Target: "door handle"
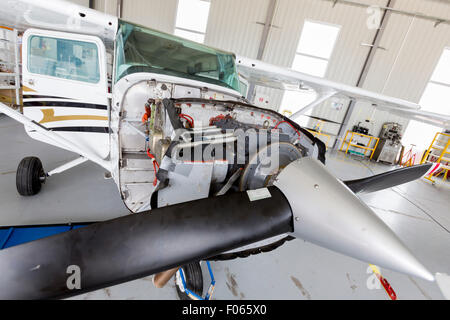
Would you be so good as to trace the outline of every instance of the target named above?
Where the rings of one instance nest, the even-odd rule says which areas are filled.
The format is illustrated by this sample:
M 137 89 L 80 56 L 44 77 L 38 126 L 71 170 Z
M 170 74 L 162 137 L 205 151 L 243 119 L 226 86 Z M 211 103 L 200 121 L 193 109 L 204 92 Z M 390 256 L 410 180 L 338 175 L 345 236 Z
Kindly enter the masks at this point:
M 29 85 L 34 85 L 35 83 L 34 79 L 29 79 L 28 82 Z

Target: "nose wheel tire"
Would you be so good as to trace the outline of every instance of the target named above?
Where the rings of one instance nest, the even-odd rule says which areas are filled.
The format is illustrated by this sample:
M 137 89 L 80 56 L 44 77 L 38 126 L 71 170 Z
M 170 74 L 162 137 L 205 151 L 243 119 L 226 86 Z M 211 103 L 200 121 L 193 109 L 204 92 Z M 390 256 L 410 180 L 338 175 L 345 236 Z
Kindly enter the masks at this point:
M 28 157 L 23 159 L 19 164 L 16 175 L 16 185 L 18 193 L 23 196 L 32 196 L 37 194 L 41 191 L 42 183 L 45 183 L 45 178 L 46 176 L 41 162 L 39 158 L 35 157 Z
M 180 271 L 182 272 L 186 283 L 186 287 L 191 291 L 201 297 L 203 293 L 203 279 L 202 270 L 199 262 L 194 262 L 196 263 L 191 263 L 186 265 L 182 267 Z M 178 272 L 175 278 L 175 283 L 178 296 L 180 300 L 194 300 L 190 295 L 188 295 L 184 289 L 178 274 Z

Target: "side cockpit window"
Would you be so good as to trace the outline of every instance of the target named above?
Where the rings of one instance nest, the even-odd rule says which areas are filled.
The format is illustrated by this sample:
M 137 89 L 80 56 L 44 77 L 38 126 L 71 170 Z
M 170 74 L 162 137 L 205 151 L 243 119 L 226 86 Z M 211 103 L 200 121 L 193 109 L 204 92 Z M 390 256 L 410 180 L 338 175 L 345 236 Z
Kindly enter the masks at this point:
M 33 36 L 29 38 L 28 53 L 28 71 L 31 73 L 71 80 L 93 83 L 97 83 L 100 81 L 99 58 L 97 45 L 95 43 L 48 37 L 40 36 Z

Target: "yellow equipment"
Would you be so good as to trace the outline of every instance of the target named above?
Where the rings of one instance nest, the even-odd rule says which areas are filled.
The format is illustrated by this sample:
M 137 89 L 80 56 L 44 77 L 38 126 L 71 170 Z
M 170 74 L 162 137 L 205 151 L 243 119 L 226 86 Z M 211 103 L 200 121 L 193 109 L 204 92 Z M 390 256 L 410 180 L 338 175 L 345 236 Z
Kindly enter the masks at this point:
M 347 148 L 345 152 L 349 153 L 350 146 L 351 147 L 362 149 L 365 151 L 362 155 L 366 156 L 367 151 L 371 151 L 370 155 L 370 159 L 372 159 L 374 154 L 374 151 L 377 149 L 380 139 L 375 137 L 355 132 L 348 130 L 342 143 L 342 145 L 340 151 L 343 151 L 345 143 L 346 145 L 347 143 Z M 365 138 L 369 138 L 369 140 L 367 144 L 363 146 L 353 143 L 355 136 L 357 136 Z M 372 141 L 376 141 L 374 148 L 369 147 L 372 145 Z M 350 140 L 346 141 L 349 134 L 351 134 Z
M 430 163 L 437 163 L 441 164 L 440 170 L 438 170 L 425 178 L 426 179 L 434 183 L 436 182 L 432 178 L 433 176 L 437 177 L 444 173 L 444 181 L 446 181 L 448 177 L 448 173 L 450 168 L 450 152 L 449 148 L 450 144 L 450 134 L 438 132 L 435 136 L 431 144 L 422 160 L 422 164 L 427 162 Z
M 323 133 L 322 132 L 324 121 L 319 120 L 315 127 L 315 130 L 306 129 L 317 138 L 318 138 L 323 142 L 325 143 L 326 147 L 327 151 L 328 150 L 330 141 L 331 139 L 331 135 L 330 135 Z M 325 142 L 323 139 L 321 139 L 322 137 L 325 138 Z

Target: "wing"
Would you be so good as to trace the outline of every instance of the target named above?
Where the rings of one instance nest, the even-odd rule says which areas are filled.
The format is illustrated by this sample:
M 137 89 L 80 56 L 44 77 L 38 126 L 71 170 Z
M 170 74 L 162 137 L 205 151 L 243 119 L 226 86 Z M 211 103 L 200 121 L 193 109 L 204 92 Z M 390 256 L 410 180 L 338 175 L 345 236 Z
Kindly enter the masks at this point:
M 36 28 L 94 35 L 100 37 L 103 41 L 112 43 L 115 39 L 118 23 L 118 18 L 95 10 L 66 1 L 58 0 L 42 0 L 38 1 L 32 0 L 18 0 L 16 1 L 9 1 L 7 5 L 3 5 L 0 11 L 0 20 L 2 25 L 11 27 L 18 30 L 23 31 L 29 28 Z
M 446 128 L 450 128 L 450 116 L 420 110 L 420 105 L 400 99 L 383 95 L 370 91 L 305 74 L 294 70 L 273 65 L 260 61 L 238 56 L 236 59 L 239 73 L 245 79 L 251 83 L 266 87 L 284 90 L 312 89 L 318 93 L 317 100 L 290 117 L 293 119 L 305 112 L 306 110 L 316 106 L 331 97 L 336 96 L 355 100 L 368 102 L 380 109 L 415 120 Z

